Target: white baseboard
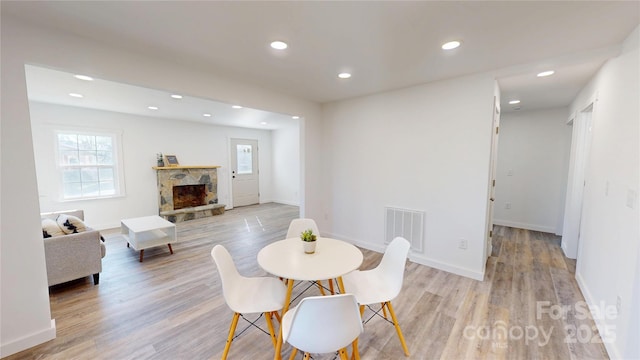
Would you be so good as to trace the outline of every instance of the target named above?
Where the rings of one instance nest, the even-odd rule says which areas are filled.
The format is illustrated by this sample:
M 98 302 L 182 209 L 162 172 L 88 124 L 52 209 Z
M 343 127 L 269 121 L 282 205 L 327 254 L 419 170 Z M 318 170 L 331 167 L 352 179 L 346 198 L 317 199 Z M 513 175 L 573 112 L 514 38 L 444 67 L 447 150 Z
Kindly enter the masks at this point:
M 281 204 L 295 206 L 300 206 L 299 202 L 283 200 L 272 200 L 270 201 L 276 203 Z
M 56 330 L 55 319 L 51 319 L 51 325 L 49 328 L 43 329 L 37 332 L 23 337 L 5 344 L 0 344 L 0 359 L 30 348 L 56 338 Z
M 484 281 L 484 269 L 480 272 L 470 269 L 447 263 L 428 258 L 422 256 L 414 255 L 410 254 L 409 259 L 416 263 L 434 268 L 476 280 L 480 281 Z
M 576 276 L 575 276 L 578 286 L 584 297 L 587 304 L 598 304 L 599 302 L 595 300 L 588 288 L 584 280 L 584 279 L 578 271 L 576 271 Z M 602 341 L 608 354 L 610 359 L 620 359 L 622 358 L 619 353 L 615 342 L 606 342 Z M 604 317 L 600 314 L 595 314 L 591 312 L 592 317 L 600 334 L 604 334 L 607 327 Z
M 494 224 L 496 225 L 505 226 L 523 229 L 542 232 L 555 234 L 557 232 L 555 227 L 540 225 L 524 223 L 517 222 L 499 219 L 494 219 Z
M 454 265 L 431 259 L 423 256 L 410 253 L 408 257 L 410 261 L 423 265 L 431 267 L 476 280 L 483 281 L 484 277 L 484 269 L 480 272 Z M 357 246 L 365 249 L 382 253 L 386 250 L 386 244 L 374 244 L 360 241 L 336 234 L 332 233 L 324 233 L 321 235 L 349 242 Z

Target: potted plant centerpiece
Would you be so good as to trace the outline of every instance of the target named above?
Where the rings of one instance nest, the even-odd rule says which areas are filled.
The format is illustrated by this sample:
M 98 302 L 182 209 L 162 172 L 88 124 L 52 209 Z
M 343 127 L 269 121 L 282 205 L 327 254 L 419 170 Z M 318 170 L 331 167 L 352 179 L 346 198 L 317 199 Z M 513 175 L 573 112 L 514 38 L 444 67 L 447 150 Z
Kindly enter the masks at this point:
M 307 229 L 301 233 L 300 237 L 303 242 L 303 246 L 304 250 L 305 253 L 310 254 L 314 253 L 316 248 L 316 242 L 317 238 L 316 234 L 314 234 L 312 229 Z

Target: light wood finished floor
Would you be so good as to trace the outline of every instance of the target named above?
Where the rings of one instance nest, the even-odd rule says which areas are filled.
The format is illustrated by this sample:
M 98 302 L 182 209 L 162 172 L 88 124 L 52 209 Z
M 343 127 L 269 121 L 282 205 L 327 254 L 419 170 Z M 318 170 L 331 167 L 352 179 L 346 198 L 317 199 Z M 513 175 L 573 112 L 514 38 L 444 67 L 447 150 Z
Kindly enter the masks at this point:
M 105 232 L 107 250 L 99 285 L 94 287 L 90 277 L 51 288 L 50 293 L 52 317 L 56 319 L 57 339 L 6 358 L 13 359 L 220 359 L 232 314 L 225 305 L 217 273 L 209 253 L 214 244 L 223 243 L 232 254 L 241 273 L 248 276 L 265 275 L 256 262 L 256 255 L 264 245 L 284 237 L 290 220 L 298 216 L 298 207 L 274 204 L 264 204 L 236 209 L 219 216 L 177 224 L 179 242 L 174 245 L 175 254 L 170 256 L 167 247 L 146 249 L 143 263 L 138 262 L 138 254 L 126 245 L 118 230 Z M 567 334 L 564 329 L 596 329 L 593 320 L 580 320 L 573 309 L 563 316 L 552 316 L 547 312 L 538 317 L 536 313 L 536 301 L 549 301 L 548 305 L 567 305 L 572 309 L 583 299 L 574 279 L 575 262 L 563 257 L 558 237 L 548 234 L 496 226 L 494 251 L 488 262 L 486 280 L 480 282 L 413 263 L 407 262 L 403 291 L 393 303 L 413 359 L 601 359 L 608 358 L 595 330 L 587 342 L 567 343 L 566 339 L 578 341 L 575 332 Z M 393 327 L 381 319 L 375 318 L 366 324 L 360 343 L 362 359 L 404 359 L 403 353 Z M 252 328 L 233 342 L 228 359 L 271 359 L 273 355 L 270 339 L 258 330 Z M 381 255 L 364 249 L 364 269 L 378 264 Z M 519 336 L 528 331 L 532 338 L 534 328 L 551 334 L 548 340 L 541 334 L 529 340 Z M 294 289 L 298 295 L 308 283 L 302 283 Z M 314 359 L 332 359 L 331 355 L 315 355 Z M 313 286 L 305 295 L 318 294 Z M 288 356 L 290 349 L 286 345 L 284 354 Z

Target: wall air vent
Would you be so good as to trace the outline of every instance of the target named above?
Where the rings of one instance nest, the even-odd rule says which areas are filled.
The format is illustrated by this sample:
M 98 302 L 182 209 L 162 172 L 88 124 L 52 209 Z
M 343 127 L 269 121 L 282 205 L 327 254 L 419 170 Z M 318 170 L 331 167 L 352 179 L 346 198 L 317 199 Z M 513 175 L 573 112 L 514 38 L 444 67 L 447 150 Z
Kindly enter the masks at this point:
M 385 244 L 387 244 L 396 237 L 400 236 L 403 237 L 409 241 L 411 245 L 411 251 L 414 253 L 423 253 L 424 224 L 425 220 L 425 212 L 413 210 L 389 207 L 385 207 Z

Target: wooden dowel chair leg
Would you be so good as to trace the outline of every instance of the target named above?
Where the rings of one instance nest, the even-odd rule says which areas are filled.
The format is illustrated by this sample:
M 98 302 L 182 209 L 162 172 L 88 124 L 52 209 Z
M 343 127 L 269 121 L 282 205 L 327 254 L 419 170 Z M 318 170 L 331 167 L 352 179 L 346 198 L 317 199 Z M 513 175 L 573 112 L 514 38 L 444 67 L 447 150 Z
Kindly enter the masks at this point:
M 349 360 L 347 354 L 346 348 L 343 348 L 339 350 L 339 353 L 341 360 Z
M 320 292 L 322 296 L 323 296 L 327 295 L 325 294 L 324 289 L 322 285 L 322 283 L 319 279 L 318 281 L 317 279 L 316 284 L 317 285 Z
M 338 277 L 337 279 L 336 277 L 338 287 L 338 291 L 339 290 L 341 294 L 346 294 L 344 284 L 342 277 Z
M 333 284 L 333 279 L 329 279 L 328 281 L 331 294 L 334 295 L 335 295 L 334 285 Z
M 354 360 L 360 360 L 360 358 L 358 346 L 358 338 L 357 338 L 353 341 L 352 346 L 352 355 L 351 359 Z
M 394 326 L 396 330 L 402 346 L 405 354 L 405 356 L 409 357 L 410 355 L 404 338 L 399 325 L 392 306 L 390 301 L 389 300 L 386 304 L 389 310 Z
M 238 313 L 234 313 L 234 315 L 231 324 L 228 337 L 225 346 L 223 354 L 221 359 L 224 360 L 226 359 L 230 348 L 239 318 L 240 314 Z
M 385 303 L 381 303 L 383 314 L 384 318 L 387 319 L 387 314 L 385 305 L 387 304 Z
M 310 354 L 311 353 L 305 353 L 304 356 L 303 360 L 309 360 L 311 359 Z
M 275 349 L 277 341 L 272 320 L 273 312 L 266 312 L 264 313 L 268 328 L 272 343 Z
M 293 360 L 297 354 L 298 349 L 294 347 L 293 349 L 292 347 L 292 351 L 290 355 L 289 360 Z
M 280 330 L 278 332 L 277 342 L 276 345 L 274 357 L 274 360 L 280 360 L 282 359 L 281 355 L 281 351 L 283 343 L 282 326 L 280 326 Z

